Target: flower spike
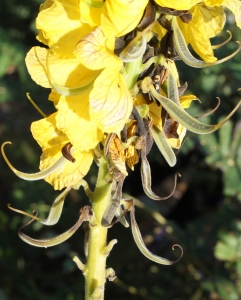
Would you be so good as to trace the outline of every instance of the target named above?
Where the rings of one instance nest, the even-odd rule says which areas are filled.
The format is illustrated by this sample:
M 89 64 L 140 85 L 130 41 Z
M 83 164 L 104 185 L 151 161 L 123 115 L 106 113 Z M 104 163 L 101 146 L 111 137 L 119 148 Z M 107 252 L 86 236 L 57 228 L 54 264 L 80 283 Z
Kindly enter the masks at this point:
M 173 29 L 174 33 L 174 41 L 178 54 L 183 61 L 187 64 L 191 66 L 196 68 L 200 68 L 217 65 L 222 63 L 230 59 L 236 55 L 241 49 L 241 44 L 238 40 L 237 42 L 239 46 L 237 50 L 235 52 L 228 56 L 224 58 L 211 63 L 199 60 L 192 56 L 186 44 L 185 38 L 184 37 L 178 25 L 177 21 L 175 17 L 173 17 L 172 20 Z
M 21 229 L 33 222 L 34 219 L 31 220 L 26 224 L 19 229 L 19 237 L 25 242 L 31 245 L 38 247 L 45 247 L 45 248 L 54 246 L 63 242 L 70 238 L 76 231 L 84 221 L 88 221 L 90 220 L 92 215 L 92 211 L 90 207 L 86 206 L 81 209 L 79 218 L 75 225 L 65 232 L 53 238 L 49 239 L 43 239 L 41 240 L 33 239 L 22 232 L 21 233 Z
M 14 168 L 6 156 L 5 151 L 4 153 L 4 148 L 6 144 L 13 144 L 9 141 L 5 142 L 4 142 L 1 147 L 1 152 L 3 156 L 4 159 L 8 165 L 11 170 L 19 177 L 25 180 L 32 181 L 43 179 L 55 172 L 58 168 L 59 169 L 66 160 L 62 155 L 53 165 L 42 171 L 35 173 L 29 174 L 31 173 L 25 173 L 18 170 Z

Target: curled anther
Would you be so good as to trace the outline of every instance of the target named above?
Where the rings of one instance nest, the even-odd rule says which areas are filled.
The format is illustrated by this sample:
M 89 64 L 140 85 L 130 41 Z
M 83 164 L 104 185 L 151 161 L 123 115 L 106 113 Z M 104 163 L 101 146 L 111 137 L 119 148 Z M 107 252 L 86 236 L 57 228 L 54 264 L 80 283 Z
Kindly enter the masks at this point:
M 51 166 L 44 170 L 36 173 L 25 173 L 20 171 L 13 167 L 13 166 L 8 159 L 5 153 L 4 148 L 6 144 L 13 144 L 9 141 L 5 141 L 1 146 L 1 152 L 4 159 L 7 164 L 12 171 L 19 177 L 25 180 L 33 181 L 43 179 L 50 175 L 60 168 L 65 161 L 65 158 L 62 156 L 58 159 Z
M 151 1 L 149 1 L 147 5 L 143 16 L 142 19 L 139 24 L 138 23 L 137 29 L 141 31 L 145 29 L 147 27 L 153 22 L 154 22 L 156 13 L 156 9 L 154 5 L 153 5 Z
M 203 114 L 195 117 L 197 119 L 204 117 L 205 117 L 211 114 L 217 110 L 221 103 L 221 101 L 219 97 L 215 97 L 218 99 L 218 103 L 215 108 L 214 108 L 209 112 Z
M 70 151 L 73 146 L 69 141 L 64 147 L 63 145 L 62 152 L 63 156 L 68 160 L 73 163 L 77 160 L 72 156 Z
M 232 38 L 232 34 L 229 30 L 225 31 L 228 32 L 229 36 L 229 38 L 225 41 L 222 43 L 218 45 L 213 45 L 210 47 L 214 50 L 218 49 L 222 47 L 228 43 L 231 39 Z

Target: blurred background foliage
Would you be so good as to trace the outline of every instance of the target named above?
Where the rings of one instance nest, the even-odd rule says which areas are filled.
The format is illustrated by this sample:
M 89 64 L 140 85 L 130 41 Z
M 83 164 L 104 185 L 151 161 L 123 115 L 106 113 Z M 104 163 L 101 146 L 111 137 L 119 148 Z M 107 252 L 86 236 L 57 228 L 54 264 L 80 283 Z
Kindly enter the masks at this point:
M 157 202 L 146 198 L 142 190 L 139 167 L 127 178 L 124 187 L 125 192 L 136 197 L 136 217 L 145 241 L 151 251 L 172 260 L 178 257 L 180 250 L 171 251 L 172 244 L 178 243 L 184 248 L 184 255 L 180 262 L 172 266 L 162 266 L 149 261 L 140 253 L 133 240 L 130 229 L 125 228 L 118 224 L 109 230 L 109 239 L 118 238 L 118 243 L 112 251 L 107 261 L 108 267 L 113 267 L 118 277 L 115 281 L 106 285 L 106 299 L 191 300 L 236 300 L 241 299 L 241 155 L 241 109 L 219 131 L 209 135 L 199 136 L 189 133 L 188 138 L 178 155 L 178 164 L 173 168 L 169 168 L 155 146 L 149 155 L 152 171 L 154 192 L 164 195 L 172 189 L 174 173 L 178 171 L 182 176 L 173 197 L 166 201 Z M 7 209 L 7 204 L 11 203 L 13 207 L 30 212 L 34 209 L 38 210 L 40 217 L 45 217 L 54 199 L 58 194 L 45 181 L 27 182 L 16 177 L 8 168 L 4 160 L 0 157 L 0 296 L 1 300 L 43 299 L 48 300 L 71 300 L 84 299 L 84 278 L 71 258 L 76 254 L 84 261 L 83 241 L 85 232 L 81 229 L 70 239 L 57 247 L 45 249 L 36 248 L 26 244 L 17 236 L 18 228 L 30 219 Z M 15 167 L 27 172 L 35 172 L 38 168 L 40 149 L 32 137 L 29 129 L 31 122 L 42 118 L 25 97 L 28 91 L 35 101 L 46 114 L 52 113 L 54 109 L 51 102 L 47 101 L 49 90 L 37 86 L 31 79 L 26 70 L 24 59 L 26 54 L 31 47 L 39 44 L 36 40 L 35 20 L 41 0 L 1 1 L 0 22 L 0 142 L 11 140 L 14 145 L 6 147 L 7 155 Z M 219 119 L 228 114 L 240 99 L 240 94 L 237 90 L 241 85 L 241 53 L 232 60 L 217 66 L 201 70 L 188 67 L 181 62 L 177 62 L 182 83 L 188 82 L 190 92 L 198 96 L 203 103 L 194 102 L 189 110 L 192 115 L 199 116 L 215 107 L 217 96 L 221 98 L 221 104 L 218 110 L 208 117 L 203 118 L 203 122 L 217 123 Z M 59 224 L 47 228 L 36 222 L 24 231 L 35 239 L 56 235 L 71 227 L 77 218 L 79 209 L 89 203 L 82 190 L 71 192 L 67 199 Z M 234 41 L 241 40 L 241 31 L 237 29 L 232 15 L 227 12 L 227 28 L 233 33 L 232 42 L 216 51 L 217 57 L 222 58 L 235 50 L 237 45 Z M 86 178 L 93 188 L 95 182 L 97 169 L 94 165 Z M 213 44 L 219 44 L 229 35 L 225 31 L 213 40 Z

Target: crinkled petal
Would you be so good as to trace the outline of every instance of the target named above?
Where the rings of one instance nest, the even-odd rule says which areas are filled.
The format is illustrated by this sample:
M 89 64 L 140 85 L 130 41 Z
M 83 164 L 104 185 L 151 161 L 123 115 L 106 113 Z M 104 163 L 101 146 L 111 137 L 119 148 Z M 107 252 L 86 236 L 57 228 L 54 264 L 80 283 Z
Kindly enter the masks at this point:
M 104 12 L 101 18 L 101 22 L 103 31 L 106 37 L 110 38 L 111 37 L 115 37 L 122 36 L 136 28 L 142 17 L 146 6 L 147 6 L 148 0 L 107 0 L 105 3 Z
M 163 7 L 167 7 L 170 8 L 177 10 L 188 10 L 195 5 L 201 1 L 199 0 L 174 0 L 176 1 L 170 0 L 155 0 L 155 2 L 159 5 Z
M 96 27 L 101 25 L 100 18 L 101 14 L 103 13 L 104 5 L 103 1 L 101 0 L 97 1 L 99 0 L 91 1 L 93 0 L 84 0 L 80 1 L 80 9 L 81 15 L 80 13 L 81 22 L 89 24 L 92 27 Z
M 90 108 L 89 103 L 89 93 L 88 93 L 77 96 L 61 96 L 57 106 L 58 112 L 56 119 L 57 127 L 61 130 L 66 133 L 70 141 L 74 146 L 74 147 L 84 151 L 92 149 L 101 141 L 103 137 L 103 133 L 99 129 L 95 120 L 91 121 L 89 111 Z
M 72 53 L 75 47 L 77 42 L 88 33 L 92 30 L 90 25 L 81 23 L 80 18 L 79 0 L 64 0 L 60 1 L 54 0 L 52 6 L 44 9 L 40 12 L 36 20 L 36 26 L 40 33 L 38 39 L 46 44 L 51 48 L 53 48 L 54 53 L 63 58 L 70 57 L 68 58 L 74 57 Z
M 181 106 L 186 109 L 189 108 L 190 105 L 193 100 L 198 100 L 198 99 L 195 95 L 189 94 L 187 95 L 181 96 L 180 99 Z
M 102 71 L 102 72 L 98 77 L 95 82 L 94 87 L 90 94 L 90 113 L 91 119 L 97 122 L 100 129 L 105 132 L 109 133 L 114 132 L 119 133 L 127 122 L 131 113 L 133 105 L 133 101 L 130 93 L 122 76 L 117 69 L 107 68 Z
M 191 44 L 194 50 L 204 61 L 209 62 L 213 62 L 217 60 L 214 56 L 210 41 L 210 37 L 214 36 L 221 31 L 224 25 L 225 21 L 225 15 L 223 11 L 222 7 L 207 7 L 203 4 L 198 4 L 189 11 L 193 17 L 189 24 L 181 22 L 183 21 L 178 20 L 178 23 L 187 43 L 187 44 Z
M 49 55 L 48 62 L 51 77 L 53 81 L 60 85 L 67 86 L 68 88 L 85 85 L 89 82 L 96 76 L 97 72 L 90 70 L 82 65 L 77 58 L 67 59 L 62 59 L 50 53 Z M 33 47 L 28 53 L 26 57 L 26 65 L 31 77 L 37 84 L 42 86 L 46 88 L 51 88 L 47 75 L 46 66 L 46 59 L 48 51 L 47 49 L 40 47 Z
M 53 186 L 55 190 L 60 190 L 64 188 L 64 187 L 73 186 L 77 185 L 88 172 L 92 163 L 93 159 L 93 150 L 87 151 L 83 151 L 77 150 L 73 155 L 76 161 L 73 163 L 67 160 L 58 170 L 49 176 L 44 179 Z M 40 168 L 41 170 L 46 168 L 50 165 L 56 160 L 58 159 L 59 155 L 62 155 L 60 151 L 58 155 L 53 157 L 51 148 L 43 152 L 41 156 Z
M 238 27 L 241 28 L 241 1 L 237 0 L 224 0 L 223 3 L 224 7 L 225 6 L 232 11 L 235 16 L 235 19 Z
M 108 48 L 106 38 L 103 33 L 100 27 L 99 27 L 84 37 L 78 44 L 75 49 L 74 53 L 75 55 L 83 65 L 93 70 L 97 70 L 102 69 L 109 66 L 115 67 L 119 69 L 122 65 L 122 63 L 118 57 L 114 55 L 114 39 L 112 45 L 108 44 Z
M 46 118 L 36 121 L 31 124 L 31 131 L 33 136 L 38 143 L 42 149 L 43 151 L 47 149 L 52 146 L 52 149 L 53 155 L 56 155 L 60 148 L 63 149 L 62 148 L 65 144 L 69 142 L 69 140 L 66 134 L 56 128 L 56 117 L 57 113 L 53 113 L 55 114 L 52 114 Z M 53 145 L 57 148 L 55 150 L 54 152 Z
M 41 120 L 32 123 L 31 130 L 34 137 L 42 148 L 43 154 L 41 155 L 40 168 L 42 170 L 47 168 L 55 162 L 58 158 L 62 156 L 62 149 L 69 141 L 69 140 L 65 133 L 62 132 L 56 128 L 56 122 L 55 120 L 57 113 L 55 113 L 50 116 Z M 74 186 L 80 182 L 82 178 L 86 175 L 92 163 L 93 157 L 93 150 L 85 151 L 76 150 L 73 154 L 76 161 L 73 163 L 66 159 L 66 161 L 54 173 L 44 179 L 52 185 L 53 185 L 54 189 L 59 190 L 65 187 L 70 186 Z

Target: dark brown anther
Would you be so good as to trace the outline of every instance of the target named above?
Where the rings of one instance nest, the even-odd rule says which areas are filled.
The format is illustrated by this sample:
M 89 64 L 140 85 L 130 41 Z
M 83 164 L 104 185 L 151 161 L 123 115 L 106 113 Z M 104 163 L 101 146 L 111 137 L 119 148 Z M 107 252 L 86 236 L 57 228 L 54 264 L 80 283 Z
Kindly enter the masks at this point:
M 128 142 L 127 141 L 127 128 L 126 124 L 125 124 L 120 134 L 121 134 L 121 141 L 124 143 Z
M 183 86 L 179 87 L 178 88 L 178 93 L 180 97 L 186 90 L 188 86 L 187 82 L 185 82 Z
M 178 55 L 176 54 L 175 49 L 173 38 L 173 32 L 174 31 L 170 30 L 169 31 L 168 30 L 163 38 L 162 38 L 160 46 L 160 50 L 161 54 L 162 54 L 167 58 L 173 59 L 174 60 L 178 59 Z
M 156 9 L 154 5 L 153 6 L 152 1 L 149 1 L 147 5 L 143 16 L 142 19 L 137 27 L 137 30 L 142 31 L 146 28 L 152 23 L 155 21 Z
M 166 138 L 173 138 L 177 139 L 179 136 L 177 132 L 178 127 L 179 123 L 174 120 L 173 120 L 168 116 L 165 121 L 163 129 L 164 134 Z
M 159 6 L 156 2 L 155 5 L 156 9 L 162 13 L 162 14 L 176 16 L 176 17 L 180 16 L 179 17 L 183 15 L 183 14 L 187 14 L 188 12 L 188 10 L 177 10 L 166 7 L 163 7 Z
M 77 160 L 71 155 L 70 151 L 73 145 L 70 142 L 66 144 L 62 149 L 62 153 L 65 158 L 71 162 L 73 163 Z
M 182 21 L 183 22 L 188 24 L 192 19 L 192 15 L 188 12 L 186 13 L 184 13 L 184 14 L 180 16 L 180 18 Z
M 172 29 L 172 25 L 170 21 L 166 19 L 165 14 L 161 14 L 159 18 L 157 20 L 160 25 L 168 31 L 171 31 Z

